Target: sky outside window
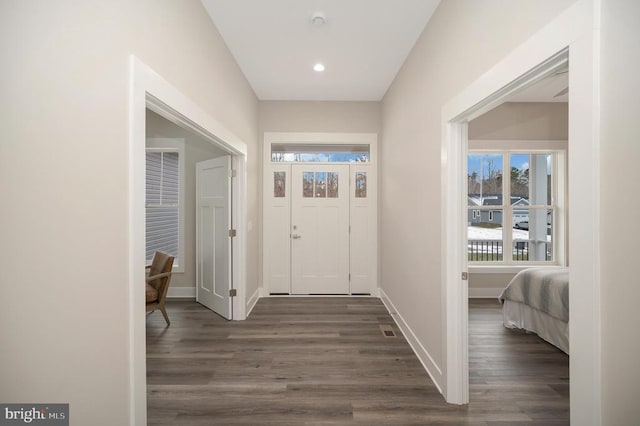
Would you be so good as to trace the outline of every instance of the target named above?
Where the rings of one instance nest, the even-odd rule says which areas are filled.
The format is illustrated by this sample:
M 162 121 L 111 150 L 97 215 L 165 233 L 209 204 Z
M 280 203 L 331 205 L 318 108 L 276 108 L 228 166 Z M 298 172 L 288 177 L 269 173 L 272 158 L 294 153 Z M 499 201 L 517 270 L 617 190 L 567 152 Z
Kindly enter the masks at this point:
M 483 167 L 485 179 L 487 177 L 487 173 L 490 161 L 493 162 L 493 168 L 501 173 L 502 173 L 502 154 L 470 154 L 468 157 L 468 172 L 470 175 L 475 171 L 480 177 L 481 173 L 481 166 Z M 520 170 L 524 170 L 529 168 L 529 154 L 511 154 L 511 167 L 514 167 Z

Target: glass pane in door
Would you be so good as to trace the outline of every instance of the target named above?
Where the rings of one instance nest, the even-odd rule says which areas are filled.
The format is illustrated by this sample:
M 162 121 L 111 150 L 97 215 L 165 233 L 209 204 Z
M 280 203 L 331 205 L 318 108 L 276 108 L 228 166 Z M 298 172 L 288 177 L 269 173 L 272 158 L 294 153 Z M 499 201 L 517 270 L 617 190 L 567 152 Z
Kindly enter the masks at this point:
M 366 172 L 356 172 L 355 177 L 355 198 L 367 198 L 367 179 Z
M 338 198 L 338 173 L 336 172 L 327 172 L 327 197 L 330 198 Z
M 326 172 L 316 172 L 315 175 L 315 197 L 318 198 L 325 198 L 326 196 Z
M 314 194 L 314 173 L 312 172 L 303 172 L 303 197 L 306 198 L 313 198 Z

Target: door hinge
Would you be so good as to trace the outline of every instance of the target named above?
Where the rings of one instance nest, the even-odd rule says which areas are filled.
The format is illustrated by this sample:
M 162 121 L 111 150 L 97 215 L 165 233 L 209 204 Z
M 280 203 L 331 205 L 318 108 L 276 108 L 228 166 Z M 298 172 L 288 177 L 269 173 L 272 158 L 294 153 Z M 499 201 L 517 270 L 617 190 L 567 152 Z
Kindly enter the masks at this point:
M 349 281 L 351 281 L 351 275 L 349 272 L 348 277 L 349 277 Z
M 237 294 L 237 290 L 235 289 L 230 289 L 229 292 L 229 296 L 231 297 L 235 297 Z
M 468 279 L 468 272 L 462 272 L 461 277 L 462 280 L 467 281 Z
M 232 177 L 236 177 L 236 170 L 234 169 L 229 169 L 229 177 L 234 178 Z
M 234 229 L 230 229 L 229 232 L 229 237 L 236 237 L 236 230 Z

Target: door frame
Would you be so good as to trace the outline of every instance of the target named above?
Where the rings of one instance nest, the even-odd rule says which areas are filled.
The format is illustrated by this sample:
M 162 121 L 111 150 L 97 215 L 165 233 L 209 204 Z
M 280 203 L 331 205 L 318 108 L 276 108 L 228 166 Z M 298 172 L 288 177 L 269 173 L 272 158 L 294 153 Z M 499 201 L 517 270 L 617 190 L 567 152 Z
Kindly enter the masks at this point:
M 129 419 L 130 425 L 145 425 L 147 420 L 146 341 L 146 325 L 144 307 L 144 286 L 140 286 L 145 276 L 145 210 L 144 206 L 146 117 L 147 108 L 176 124 L 197 134 L 232 155 L 232 166 L 236 171 L 236 180 L 232 186 L 232 222 L 238 231 L 232 249 L 233 263 L 232 267 L 233 285 L 238 294 L 233 301 L 234 320 L 246 319 L 246 293 L 245 286 L 247 202 L 246 198 L 247 164 L 247 146 L 244 142 L 134 55 L 129 56 L 129 99 L 128 169 L 129 203 L 128 219 L 129 235 L 129 266 L 128 270 L 129 304 L 129 394 L 130 402 Z
M 378 135 L 374 133 L 350 133 L 316 132 L 264 132 L 262 150 L 263 157 L 261 174 L 263 183 L 260 187 L 259 197 L 261 205 L 261 226 L 263 230 L 260 236 L 259 246 L 261 250 L 259 270 L 261 271 L 261 278 L 260 297 L 278 297 L 270 295 L 270 287 L 266 268 L 265 253 L 268 249 L 263 238 L 264 230 L 265 208 L 264 204 L 266 183 L 272 166 L 283 165 L 296 165 L 308 164 L 319 165 L 352 164 L 339 162 L 329 163 L 318 162 L 308 163 L 301 162 L 293 163 L 275 163 L 271 161 L 271 145 L 275 143 L 288 143 L 322 145 L 339 144 L 360 145 L 369 145 L 370 151 L 370 161 L 360 165 L 368 165 L 375 174 L 376 191 L 374 203 L 375 207 L 374 218 L 376 236 L 375 241 L 375 288 L 371 290 L 371 295 L 366 297 L 379 297 L 380 277 L 379 227 L 378 218 L 379 202 L 380 198 L 377 193 L 379 186 L 378 163 Z M 301 297 L 289 294 L 285 297 Z M 291 266 L 289 258 L 289 267 Z M 291 273 L 288 278 L 291 279 Z M 326 297 L 334 297 L 330 295 Z
M 571 414 L 572 424 L 601 425 L 600 332 L 600 222 L 599 101 L 599 1 L 579 0 L 442 107 L 442 210 L 443 230 L 441 235 L 443 315 L 442 341 L 446 362 L 445 398 L 450 403 L 463 404 L 468 402 L 468 283 L 462 280 L 462 273 L 466 272 L 466 231 L 464 223 L 467 202 L 459 196 L 467 192 L 463 178 L 467 148 L 466 121 L 498 105 L 508 94 L 527 83 L 527 79 L 545 71 L 565 51 L 569 58 L 569 85 L 571 89 L 569 108 L 569 191 L 572 205 L 568 215 L 571 279 L 574 284 L 570 294 L 570 358 Z

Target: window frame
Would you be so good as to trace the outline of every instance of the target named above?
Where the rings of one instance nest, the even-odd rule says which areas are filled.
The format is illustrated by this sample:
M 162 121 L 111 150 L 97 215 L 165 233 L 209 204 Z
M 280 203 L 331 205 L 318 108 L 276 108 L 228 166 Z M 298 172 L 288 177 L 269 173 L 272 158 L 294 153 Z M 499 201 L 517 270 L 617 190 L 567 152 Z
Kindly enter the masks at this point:
M 172 270 L 173 273 L 185 273 L 185 224 L 186 220 L 185 215 L 185 197 L 186 183 L 185 178 L 186 174 L 185 167 L 185 144 L 184 139 L 154 138 L 148 138 L 145 150 L 145 155 L 150 152 L 178 152 L 179 176 L 178 219 L 178 253 L 175 258 Z M 145 201 L 145 211 L 149 207 Z M 145 253 L 146 251 L 146 237 L 145 239 Z M 145 183 L 146 181 L 146 169 L 145 171 Z M 145 216 L 145 228 L 146 226 L 146 214 Z M 144 262 L 149 262 L 146 258 Z
M 497 206 L 502 210 L 502 233 L 503 257 L 501 261 L 472 261 L 467 259 L 470 272 L 500 273 L 516 272 L 529 267 L 560 266 L 566 266 L 567 253 L 566 240 L 566 181 L 567 177 L 566 162 L 566 150 L 555 148 L 514 149 L 473 147 L 468 149 L 465 170 L 465 179 L 468 179 L 468 155 L 502 155 L 502 204 L 498 206 L 493 205 L 483 206 L 467 206 L 467 219 L 471 210 L 488 211 L 495 210 Z M 511 205 L 511 158 L 512 154 L 524 154 L 528 155 L 545 154 L 551 154 L 551 205 L 539 205 L 515 206 Z M 552 211 L 552 228 L 551 239 L 552 261 L 519 261 L 513 259 L 513 225 L 505 229 L 505 223 L 513 223 L 513 210 L 532 210 L 538 208 L 545 208 Z M 505 256 L 505 247 L 509 247 L 509 256 Z M 467 246 L 469 239 L 466 233 Z
M 304 142 L 273 142 L 269 144 L 268 161 L 274 164 L 282 163 L 287 164 L 367 164 L 371 163 L 372 148 L 370 143 L 340 143 L 318 142 L 314 143 Z M 354 155 L 355 157 L 349 160 L 334 160 L 333 155 Z M 313 157 L 316 156 L 323 156 L 327 158 L 321 160 Z M 360 154 L 361 158 L 355 158 Z

